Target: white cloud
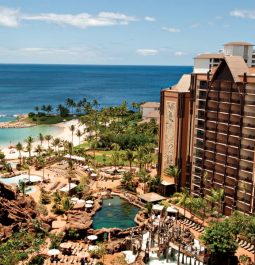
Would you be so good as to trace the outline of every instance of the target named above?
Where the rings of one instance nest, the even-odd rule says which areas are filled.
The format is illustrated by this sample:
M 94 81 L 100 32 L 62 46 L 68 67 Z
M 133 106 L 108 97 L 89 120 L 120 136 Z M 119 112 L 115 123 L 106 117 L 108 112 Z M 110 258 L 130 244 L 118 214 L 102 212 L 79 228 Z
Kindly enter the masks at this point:
M 230 14 L 231 16 L 238 17 L 242 18 L 255 19 L 255 10 L 239 10 L 237 9 L 230 12 Z
M 158 50 L 154 49 L 137 49 L 136 51 L 139 55 L 146 56 L 154 56 L 158 54 L 159 52 Z
M 36 14 L 25 14 L 20 12 L 19 10 L 2 7 L 0 7 L 0 26 L 11 27 L 18 27 L 22 20 L 33 21 L 40 21 L 57 24 L 63 26 L 72 26 L 80 28 L 117 25 L 127 25 L 131 22 L 138 21 L 134 16 L 129 16 L 121 13 L 105 12 L 101 12 L 96 15 L 92 15 L 87 13 L 71 14 L 58 14 L 54 13 Z
M 181 30 L 177 28 L 169 27 L 162 27 L 162 30 L 167 31 L 172 33 L 176 33 L 181 32 Z
M 175 52 L 175 56 L 183 56 L 187 54 L 185 52 L 177 51 Z
M 19 24 L 20 17 L 20 13 L 19 10 L 15 9 L 6 8 L 4 7 L 0 7 L 0 26 L 9 27 L 17 27 Z
M 50 13 L 35 15 L 26 15 L 22 17 L 25 20 L 33 20 L 49 22 L 63 26 L 67 25 L 82 28 L 102 26 L 121 25 L 126 25 L 130 23 L 131 22 L 136 21 L 136 18 L 134 17 L 119 13 L 104 12 L 100 12 L 97 16 L 93 16 L 87 13 L 82 13 L 74 15 L 70 14 L 60 14 Z
M 151 22 L 155 22 L 156 20 L 156 18 L 148 16 L 147 15 L 144 19 L 147 21 Z

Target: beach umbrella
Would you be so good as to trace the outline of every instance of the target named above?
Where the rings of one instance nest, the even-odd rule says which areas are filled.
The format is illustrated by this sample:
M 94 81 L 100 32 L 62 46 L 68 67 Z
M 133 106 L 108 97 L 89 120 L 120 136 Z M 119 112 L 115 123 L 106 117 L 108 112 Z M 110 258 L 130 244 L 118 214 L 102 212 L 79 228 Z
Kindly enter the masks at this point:
M 85 204 L 85 207 L 88 208 L 92 208 L 94 206 L 91 204 Z
M 60 251 L 57 249 L 51 249 L 48 251 L 48 255 L 53 256 L 60 254 Z
M 92 177 L 96 177 L 98 175 L 96 173 L 92 173 L 91 176 Z
M 79 203 L 81 203 L 79 204 L 84 203 L 85 205 L 85 200 L 84 199 L 80 199 L 76 202 Z
M 85 258 L 90 256 L 88 252 L 80 252 L 76 254 L 77 256 L 81 258 Z
M 88 239 L 91 241 L 97 240 L 99 238 L 95 235 L 91 235 L 87 236 L 87 240 Z
M 60 248 L 67 249 L 71 247 L 71 244 L 67 242 L 64 242 L 60 244 Z
M 76 202 L 80 200 L 76 197 L 72 197 L 74 198 L 71 198 L 71 202 Z
M 91 200 L 87 200 L 86 203 L 87 204 L 93 204 L 95 202 Z

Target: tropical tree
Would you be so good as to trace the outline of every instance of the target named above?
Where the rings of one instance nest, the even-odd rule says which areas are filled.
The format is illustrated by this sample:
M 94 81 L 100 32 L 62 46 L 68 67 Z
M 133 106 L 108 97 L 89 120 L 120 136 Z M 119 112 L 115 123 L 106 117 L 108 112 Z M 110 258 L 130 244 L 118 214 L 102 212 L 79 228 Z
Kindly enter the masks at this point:
M 207 195 L 206 198 L 206 199 L 212 203 L 212 207 L 215 208 L 215 204 L 217 205 L 216 209 L 217 213 L 217 219 L 219 219 L 219 216 L 222 211 L 222 205 L 224 197 L 224 189 L 220 188 L 221 189 L 216 189 L 212 188 L 211 191 L 211 195 Z
M 44 139 L 45 137 L 45 139 L 48 143 L 48 150 L 50 147 L 50 141 L 52 138 L 52 136 L 50 135 L 45 135 Z
M 128 150 L 125 151 L 123 155 L 123 160 L 128 161 L 130 170 L 131 173 L 132 168 L 132 164 L 136 157 L 133 151 L 128 149 Z
M 24 195 L 25 195 L 26 185 L 25 181 L 21 180 L 19 180 L 19 185 L 18 183 L 19 189 L 22 193 Z
M 34 139 L 30 136 L 26 138 L 25 141 L 27 145 L 26 144 L 26 148 L 29 153 L 29 159 L 31 157 L 32 145 L 32 144 L 34 141 Z
M 112 165 L 113 165 L 115 169 L 115 171 L 118 165 L 119 165 L 121 160 L 121 156 L 119 152 L 120 151 L 114 151 L 116 152 L 112 153 L 111 157 L 111 161 L 110 159 Z
M 34 109 L 37 113 L 38 113 L 40 109 L 39 106 L 35 106 Z
M 73 144 L 73 137 L 75 130 L 75 126 L 72 124 L 69 128 L 72 134 L 72 146 Z
M 83 134 L 81 131 L 82 130 L 77 129 L 76 134 L 77 138 L 78 136 L 79 142 L 79 146 L 80 144 L 80 139 Z
M 22 162 L 21 151 L 23 151 L 23 147 L 21 143 L 19 141 L 16 146 L 16 148 L 19 153 L 20 164 L 21 166 Z
M 71 112 L 73 113 L 73 109 L 76 105 L 75 101 L 73 99 L 69 98 L 67 98 L 65 103 L 67 107 L 71 108 Z
M 175 182 L 176 190 L 177 192 L 179 189 L 179 176 L 181 172 L 181 170 L 176 166 L 171 166 L 171 165 L 167 167 L 164 172 L 167 176 L 173 177 Z
M 54 152 L 59 154 L 59 146 L 61 142 L 60 138 L 54 138 L 52 142 L 52 146 L 53 146 L 55 150 L 56 151 Z
M 40 133 L 39 136 L 39 140 L 42 146 L 44 139 L 44 137 L 42 133 Z
M 37 155 L 41 156 L 40 155 L 43 150 L 43 149 L 41 145 L 37 145 L 35 149 L 34 150 L 37 154 Z
M 42 167 L 42 171 L 43 175 L 42 177 L 44 182 L 45 169 L 44 171 L 46 163 L 45 159 L 41 156 L 37 158 L 38 162 L 40 167 Z
M 50 105 L 47 105 L 45 110 L 49 116 L 50 111 L 51 113 L 53 109 L 52 105 L 48 104 Z
M 139 181 L 143 183 L 147 183 L 149 182 L 151 178 L 150 174 L 149 174 L 144 170 L 142 170 L 138 173 Z
M 212 225 L 206 228 L 201 237 L 201 239 L 206 246 L 210 251 L 212 254 L 212 264 L 222 265 L 229 264 L 233 264 L 229 261 L 231 257 L 233 257 L 238 247 L 238 244 L 234 235 L 232 232 L 232 229 L 230 225 L 228 220 L 227 219 L 222 222 L 216 222 L 212 224 Z

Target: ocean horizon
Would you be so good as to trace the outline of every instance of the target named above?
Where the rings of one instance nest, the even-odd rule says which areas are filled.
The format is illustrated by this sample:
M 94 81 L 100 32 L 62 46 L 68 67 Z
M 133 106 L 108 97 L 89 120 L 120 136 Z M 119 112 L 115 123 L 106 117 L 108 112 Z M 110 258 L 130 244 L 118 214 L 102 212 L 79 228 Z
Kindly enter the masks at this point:
M 119 105 L 124 99 L 131 104 L 132 102 L 159 101 L 161 89 L 174 85 L 182 75 L 192 72 L 192 66 L 152 66 L 148 65 L 144 66 L 130 65 L 83 65 L 61 64 L 0 64 L 0 91 L 2 100 L 0 106 L 0 120 L 6 116 L 10 116 L 27 113 L 33 111 L 35 106 L 50 104 L 55 107 L 59 104 L 63 104 L 66 98 L 70 97 L 77 101 L 84 97 L 90 100 L 97 99 L 102 107 Z

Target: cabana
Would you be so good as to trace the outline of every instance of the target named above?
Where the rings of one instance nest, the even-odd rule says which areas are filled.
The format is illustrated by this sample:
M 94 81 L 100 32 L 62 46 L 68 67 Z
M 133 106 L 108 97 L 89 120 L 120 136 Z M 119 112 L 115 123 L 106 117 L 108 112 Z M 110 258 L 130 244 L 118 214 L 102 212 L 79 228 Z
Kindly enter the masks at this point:
M 152 210 L 156 212 L 161 212 L 163 210 L 164 206 L 163 205 L 155 204 L 154 206 L 153 204 Z
M 160 194 L 162 194 L 164 196 L 168 196 L 174 193 L 175 191 L 175 184 L 167 181 L 165 180 L 161 181 L 161 182 L 159 186 L 159 190 Z
M 172 216 L 176 218 L 177 218 L 179 212 L 178 209 L 177 209 L 174 207 L 170 206 L 166 209 L 167 215 Z
M 66 185 L 60 189 L 58 190 L 61 192 L 67 193 L 73 190 L 77 185 L 75 183 L 71 183 Z
M 143 202 L 150 203 L 155 203 L 161 201 L 165 199 L 166 198 L 156 193 L 152 192 L 144 194 L 138 196 Z
M 85 158 L 79 156 L 73 155 L 69 156 L 71 155 L 65 155 L 64 158 L 69 159 L 80 162 L 85 163 L 86 162 Z

